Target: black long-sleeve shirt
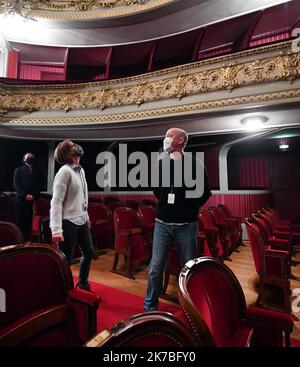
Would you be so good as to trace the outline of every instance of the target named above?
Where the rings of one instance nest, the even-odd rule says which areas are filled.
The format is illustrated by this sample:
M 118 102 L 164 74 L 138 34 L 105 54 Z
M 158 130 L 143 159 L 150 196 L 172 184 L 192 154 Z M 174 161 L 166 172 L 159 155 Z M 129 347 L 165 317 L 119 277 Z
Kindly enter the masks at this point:
M 43 187 L 44 179 L 41 171 L 38 167 L 34 166 L 32 168 L 32 172 L 30 172 L 30 168 L 24 164 L 23 166 L 16 168 L 14 172 L 13 183 L 14 187 L 16 191 L 16 198 L 25 198 L 28 194 L 33 196 L 35 200 L 38 198 Z
M 155 187 L 153 191 L 159 202 L 157 213 L 157 218 L 168 223 L 185 223 L 196 222 L 198 217 L 199 208 L 204 205 L 211 195 L 211 191 L 207 172 L 203 165 L 202 161 L 193 156 L 192 159 L 192 172 L 188 172 L 191 178 L 198 180 L 194 187 L 187 187 L 185 182 L 184 167 L 182 170 L 182 187 L 176 187 L 176 180 L 174 183 L 174 161 L 169 156 L 168 154 L 163 153 L 163 158 L 159 160 L 157 167 L 158 171 L 158 177 L 159 187 Z M 170 184 L 167 186 L 163 184 L 162 176 L 163 172 L 167 173 L 164 164 L 164 160 L 170 160 Z M 187 191 L 194 191 L 196 188 L 202 186 L 203 190 L 198 197 L 191 198 L 187 198 Z M 174 204 L 168 204 L 168 195 L 171 193 L 175 194 L 175 200 Z M 203 170 L 200 178 L 197 178 L 196 173 L 196 165 L 201 165 L 197 168 Z M 185 154 L 190 154 L 190 158 L 192 153 L 185 153 Z

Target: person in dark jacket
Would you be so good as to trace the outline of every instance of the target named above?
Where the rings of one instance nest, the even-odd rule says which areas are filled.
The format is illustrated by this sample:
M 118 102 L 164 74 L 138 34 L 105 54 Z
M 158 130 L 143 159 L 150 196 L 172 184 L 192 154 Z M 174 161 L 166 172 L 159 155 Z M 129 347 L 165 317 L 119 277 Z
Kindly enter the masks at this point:
M 211 193 L 208 176 L 201 160 L 184 151 L 188 138 L 187 134 L 183 129 L 173 128 L 167 131 L 164 141 L 164 150 L 159 154 L 158 167 L 158 184 L 153 191 L 159 202 L 158 206 L 153 239 L 152 254 L 152 258 L 149 266 L 147 294 L 144 301 L 144 311 L 150 311 L 157 310 L 159 306 L 159 302 L 158 298 L 162 288 L 163 274 L 168 252 L 174 241 L 177 247 L 182 268 L 189 260 L 197 257 L 197 251 L 198 215 L 200 207 L 209 199 Z M 182 166 L 182 170 L 178 169 L 178 164 Z M 202 174 L 197 176 L 197 172 Z
M 43 176 L 41 170 L 36 165 L 36 159 L 33 153 L 26 153 L 23 157 L 24 165 L 15 169 L 13 180 L 13 184 L 16 191 L 16 201 L 15 205 L 16 223 L 23 233 L 24 241 L 31 241 L 32 231 L 33 207 L 34 201 L 38 199 L 43 186 Z

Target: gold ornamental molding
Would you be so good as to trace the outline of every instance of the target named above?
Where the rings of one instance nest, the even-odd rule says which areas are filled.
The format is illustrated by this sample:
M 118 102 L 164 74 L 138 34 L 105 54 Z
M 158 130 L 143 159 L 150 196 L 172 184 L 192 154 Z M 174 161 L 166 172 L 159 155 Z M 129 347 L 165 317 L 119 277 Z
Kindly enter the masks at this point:
M 286 91 L 269 93 L 240 97 L 223 99 L 191 104 L 141 111 L 124 113 L 109 114 L 103 115 L 70 117 L 60 118 L 62 117 L 39 119 L 16 119 L 8 122 L 9 125 L 24 126 L 56 126 L 89 125 L 93 125 L 101 123 L 117 123 L 121 121 L 130 121 L 162 117 L 167 115 L 182 114 L 192 112 L 204 112 L 208 110 L 252 103 L 272 102 L 280 100 L 286 100 L 296 98 L 300 98 L 300 88 Z
M 119 84 L 113 85 L 99 83 L 96 88 L 88 88 L 86 84 L 74 86 L 69 85 L 68 89 L 57 89 L 48 84 L 48 91 L 45 87 L 31 86 L 28 90 L 28 86 L 8 87 L 0 84 L 0 114 L 15 111 L 31 112 L 36 111 L 63 111 L 67 112 L 71 110 L 97 110 L 102 111 L 108 108 L 113 108 L 123 106 L 139 106 L 146 103 L 168 100 L 175 104 L 174 99 L 179 100 L 187 96 L 207 94 L 218 91 L 226 91 L 230 92 L 235 89 L 247 86 L 258 85 L 279 81 L 288 81 L 292 82 L 300 76 L 300 53 L 288 52 L 244 62 L 233 60 L 215 68 L 195 70 L 184 70 L 174 75 L 158 79 L 138 79 L 134 84 L 126 85 L 119 80 Z
M 151 10 L 153 9 L 173 2 L 175 0 L 66 0 L 56 1 L 52 0 L 36 1 L 23 1 L 21 10 L 22 14 L 28 17 L 52 20 L 83 20 L 107 18 L 134 14 L 143 11 Z M 6 5 L 6 0 L 0 0 L 0 7 Z

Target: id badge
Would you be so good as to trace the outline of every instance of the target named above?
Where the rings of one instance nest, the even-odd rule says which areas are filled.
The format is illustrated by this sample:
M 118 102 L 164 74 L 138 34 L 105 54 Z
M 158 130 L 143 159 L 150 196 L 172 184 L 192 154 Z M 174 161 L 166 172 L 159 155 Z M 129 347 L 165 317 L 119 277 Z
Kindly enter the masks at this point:
M 168 196 L 168 204 L 174 204 L 175 202 L 175 194 L 173 193 L 169 193 Z

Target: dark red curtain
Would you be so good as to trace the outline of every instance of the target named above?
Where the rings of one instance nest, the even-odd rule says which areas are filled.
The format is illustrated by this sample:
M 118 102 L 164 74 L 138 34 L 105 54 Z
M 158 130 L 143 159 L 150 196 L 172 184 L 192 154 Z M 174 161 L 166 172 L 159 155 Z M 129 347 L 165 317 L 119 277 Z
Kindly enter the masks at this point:
M 258 188 L 263 189 L 267 189 L 270 187 L 269 172 L 269 161 L 267 156 L 251 156 L 247 157 L 238 157 L 238 165 L 239 187 L 242 189 L 253 189 Z
M 215 190 L 219 189 L 219 156 L 220 146 L 214 146 L 204 151 L 204 163 L 209 177 L 211 188 Z
M 20 79 L 41 80 L 47 80 L 51 79 L 51 74 L 53 75 L 53 79 L 51 80 L 64 80 L 64 66 L 54 66 L 36 65 L 24 64 L 20 63 L 19 68 L 19 77 Z

